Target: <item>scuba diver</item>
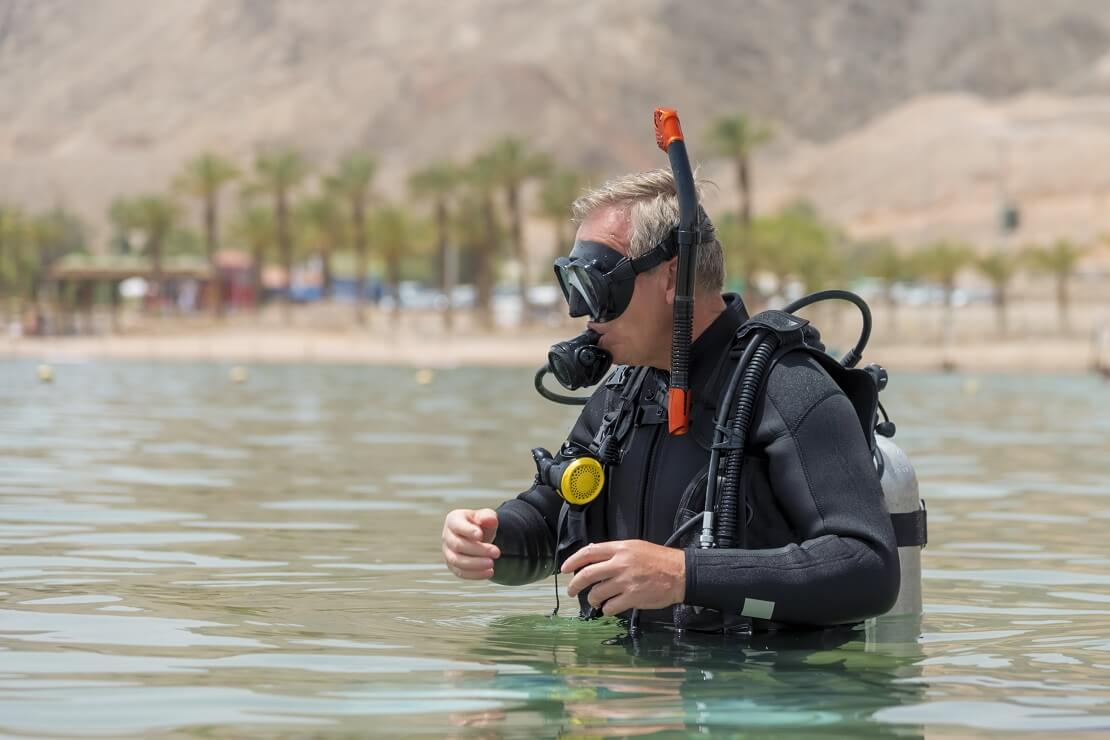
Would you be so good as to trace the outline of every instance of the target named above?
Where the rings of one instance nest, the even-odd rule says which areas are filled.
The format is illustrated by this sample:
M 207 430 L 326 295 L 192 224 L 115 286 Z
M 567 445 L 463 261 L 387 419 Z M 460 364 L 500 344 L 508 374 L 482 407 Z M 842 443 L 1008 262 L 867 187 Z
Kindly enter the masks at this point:
M 545 389 L 542 377 L 551 373 L 568 390 L 598 384 L 557 453 L 533 449 L 538 474 L 530 489 L 494 509 L 455 510 L 446 515 L 441 546 L 449 569 L 459 577 L 513 585 L 533 582 L 560 572 L 570 577 L 567 594 L 578 597 L 583 618 L 613 615 L 629 618 L 633 635 L 643 626 L 726 633 L 848 625 L 889 612 L 897 600 L 920 612 L 919 582 L 900 599 L 900 554 L 925 544 L 924 512 L 917 509 L 916 478 L 912 478 L 912 510 L 891 514 L 880 479 L 890 475 L 913 476 L 907 461 L 875 440 L 894 434 L 891 421 L 878 422 L 878 391 L 887 381 L 882 368 L 855 369 L 870 331 L 870 315 L 861 299 L 839 290 L 808 299 L 841 298 L 859 304 L 866 325 L 859 344 L 840 363 L 826 354 L 814 327 L 792 314 L 808 300 L 750 318 L 740 295 L 722 295 L 725 258 L 711 221 L 701 207 L 674 111 L 656 111 L 656 136 L 673 167 L 618 177 L 580 198 L 571 206 L 577 230 L 571 254 L 556 261 L 555 272 L 572 317 L 589 317 L 586 333 L 554 346 L 536 378 L 537 390 L 549 399 L 572 404 L 576 399 Z

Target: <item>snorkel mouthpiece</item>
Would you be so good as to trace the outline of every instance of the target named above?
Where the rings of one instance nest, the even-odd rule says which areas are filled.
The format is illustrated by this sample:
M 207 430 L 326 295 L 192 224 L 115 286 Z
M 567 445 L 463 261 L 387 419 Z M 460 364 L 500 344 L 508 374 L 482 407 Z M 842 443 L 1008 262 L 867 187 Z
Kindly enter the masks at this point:
M 596 332 L 587 328 L 585 332 L 571 339 L 553 345 L 548 352 L 548 367 L 561 385 L 568 390 L 573 390 L 594 385 L 600 382 L 612 364 L 612 354 L 596 345 L 601 336 Z

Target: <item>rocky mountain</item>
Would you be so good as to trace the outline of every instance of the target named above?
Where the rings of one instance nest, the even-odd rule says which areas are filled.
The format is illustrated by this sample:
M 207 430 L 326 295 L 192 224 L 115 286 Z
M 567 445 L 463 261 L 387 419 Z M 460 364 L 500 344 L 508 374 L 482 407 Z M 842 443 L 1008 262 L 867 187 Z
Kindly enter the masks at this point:
M 1087 197 L 1110 184 L 1092 154 L 1110 150 L 1110 4 L 1100 0 L 703 0 L 578 1 L 574 0 L 159 0 L 0 0 L 0 199 L 38 206 L 61 201 L 101 224 L 112 196 L 165 187 L 184 159 L 203 149 L 219 149 L 248 164 L 256 149 L 275 142 L 297 144 L 322 169 L 351 147 L 371 147 L 382 159 L 381 188 L 399 196 L 408 170 L 443 157 L 463 160 L 498 134 L 519 133 L 565 162 L 605 172 L 663 165 L 650 131 L 651 110 L 662 103 L 679 107 L 695 157 L 699 132 L 717 115 L 741 110 L 775 123 L 778 141 L 760 156 L 757 206 L 767 208 L 792 197 L 808 197 L 853 231 L 917 237 L 924 220 L 936 231 L 989 228 L 961 210 L 990 203 L 1002 186 L 1032 199 Z M 1067 227 L 1074 203 L 1039 225 L 1048 231 Z M 730 171 L 712 165 L 729 204 Z

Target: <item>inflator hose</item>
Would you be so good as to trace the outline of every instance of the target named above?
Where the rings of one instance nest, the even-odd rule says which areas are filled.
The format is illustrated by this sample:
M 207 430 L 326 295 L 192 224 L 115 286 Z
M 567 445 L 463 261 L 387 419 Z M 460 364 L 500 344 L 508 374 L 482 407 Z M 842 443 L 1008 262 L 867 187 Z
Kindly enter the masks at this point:
M 711 451 L 708 469 L 713 473 L 707 476 L 705 507 L 706 516 L 704 517 L 702 534 L 699 544 L 703 547 L 709 547 L 714 543 L 713 514 L 716 508 L 716 498 L 719 482 L 717 474 L 719 467 L 721 453 L 728 441 L 727 415 L 714 431 L 714 443 Z M 753 354 L 769 332 L 760 329 L 755 331 L 752 338 L 744 350 L 729 381 L 719 407 L 727 414 L 733 405 L 733 398 L 745 371 L 750 364 Z
M 740 483 L 745 449 L 760 391 L 772 356 L 778 344 L 777 336 L 771 335 L 759 341 L 751 356 L 751 360 L 742 377 L 734 411 L 729 422 L 729 446 L 731 450 L 727 460 L 716 524 L 716 545 L 721 548 L 744 547 L 744 527 L 738 527 L 739 518 L 743 515 L 743 494 Z

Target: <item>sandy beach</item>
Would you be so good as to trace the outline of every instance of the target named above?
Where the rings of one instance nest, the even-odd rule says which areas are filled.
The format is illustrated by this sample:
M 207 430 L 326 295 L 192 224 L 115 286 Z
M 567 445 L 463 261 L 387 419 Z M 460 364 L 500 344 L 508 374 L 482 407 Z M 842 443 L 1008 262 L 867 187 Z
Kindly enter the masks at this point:
M 44 361 L 83 361 L 95 359 L 251 363 L 345 363 L 436 368 L 496 366 L 531 368 L 543 363 L 548 346 L 581 330 L 579 324 L 559 319 L 533 327 L 480 330 L 471 316 L 461 314 L 450 331 L 445 329 L 441 317 L 431 312 L 407 311 L 396 317 L 384 312 L 371 312 L 367 326 L 356 327 L 342 307 L 334 306 L 324 310 L 297 308 L 288 326 L 276 307 L 257 316 L 234 316 L 218 322 L 208 318 L 151 320 L 133 316 L 119 333 L 45 338 L 5 336 L 0 339 L 0 357 L 34 358 Z M 1110 333 L 1097 316 L 1085 313 L 1086 325 L 1075 326 L 1072 333 L 1061 334 L 1050 307 L 1031 303 L 1014 306 L 1006 336 L 1000 336 L 988 306 L 970 306 L 956 311 L 953 331 L 945 338 L 938 308 L 901 309 L 895 318 L 876 310 L 874 334 L 865 354 L 865 362 L 878 362 L 892 370 L 928 371 L 948 368 L 963 373 L 994 372 L 1077 373 L 1110 366 Z M 847 347 L 853 340 L 859 321 L 846 312 L 813 317 L 832 348 Z

